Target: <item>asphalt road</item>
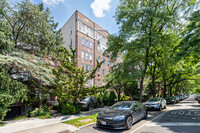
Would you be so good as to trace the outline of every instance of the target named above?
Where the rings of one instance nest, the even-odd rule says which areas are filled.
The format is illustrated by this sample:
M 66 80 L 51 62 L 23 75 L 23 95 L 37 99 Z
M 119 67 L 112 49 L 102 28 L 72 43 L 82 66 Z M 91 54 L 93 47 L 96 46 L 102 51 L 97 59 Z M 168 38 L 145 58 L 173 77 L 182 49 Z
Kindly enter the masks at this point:
M 82 128 L 78 131 L 75 133 L 200 133 L 200 107 L 199 103 L 195 100 L 193 96 L 191 96 L 191 97 L 177 104 L 167 106 L 167 109 L 166 109 L 162 111 L 149 111 L 148 117 L 146 120 L 142 120 L 134 124 L 130 130 L 110 130 L 108 129 L 98 128 L 94 125 L 96 124 L 86 127 Z

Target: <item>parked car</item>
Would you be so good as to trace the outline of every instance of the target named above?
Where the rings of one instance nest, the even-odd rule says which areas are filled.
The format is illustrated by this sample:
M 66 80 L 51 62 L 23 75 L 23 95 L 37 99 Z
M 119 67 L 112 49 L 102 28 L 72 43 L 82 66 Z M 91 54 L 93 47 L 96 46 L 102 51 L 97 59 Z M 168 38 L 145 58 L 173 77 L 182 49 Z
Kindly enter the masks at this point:
M 169 97 L 167 97 L 166 100 L 167 104 L 173 104 L 178 103 L 178 101 L 177 97 L 173 96 Z
M 97 117 L 97 121 L 96 123 L 97 127 L 109 128 L 116 129 L 130 129 L 134 123 L 144 118 L 148 118 L 147 117 L 148 112 L 146 108 L 146 105 L 141 103 L 142 102 L 134 101 L 121 101 L 123 102 L 119 102 L 99 113 Z
M 145 103 L 147 107 L 148 110 L 156 110 L 154 109 L 159 110 L 161 111 L 164 107 L 165 110 L 166 106 L 166 100 L 164 98 L 160 97 L 155 97 L 151 98 Z
M 91 97 L 86 97 L 85 99 L 80 102 L 81 108 L 81 110 L 89 110 L 89 108 L 96 108 L 97 106 L 97 101 L 95 97 L 89 96 Z

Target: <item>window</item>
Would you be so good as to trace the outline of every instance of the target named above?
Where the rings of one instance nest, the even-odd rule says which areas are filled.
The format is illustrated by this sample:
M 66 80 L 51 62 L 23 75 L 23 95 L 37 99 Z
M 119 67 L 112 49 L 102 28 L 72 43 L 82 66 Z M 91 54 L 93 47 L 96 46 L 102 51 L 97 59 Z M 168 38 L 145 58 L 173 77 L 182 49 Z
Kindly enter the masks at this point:
M 89 55 L 86 51 L 86 60 L 88 60 L 89 59 Z
M 92 61 L 92 54 L 90 54 L 90 61 Z
M 87 64 L 86 66 L 86 71 L 90 70 L 89 69 L 89 66 Z
M 100 42 L 101 38 L 101 35 L 99 33 L 98 35 L 98 39 Z
M 102 52 L 104 53 L 105 49 L 106 48 L 102 48 Z
M 83 60 L 84 58 L 84 51 L 82 51 L 82 56 L 81 56 Z
M 105 81 L 103 79 L 102 83 L 103 87 L 105 85 Z
M 90 85 L 93 86 L 93 79 L 90 79 Z
M 101 48 L 99 44 L 98 46 L 98 52 L 102 51 L 101 50 Z
M 93 68 L 94 67 L 90 66 L 90 70 L 92 73 Z
M 108 61 L 108 66 L 110 66 L 110 61 Z
M 102 72 L 103 74 L 104 75 L 105 75 L 105 71 L 104 68 Z
M 86 38 L 86 46 L 89 47 L 89 42 Z
M 82 64 L 82 68 L 84 71 L 84 64 Z
M 72 28 L 70 28 L 70 34 L 72 34 Z
M 103 37 L 103 43 L 105 43 L 105 37 Z
M 86 39 L 82 38 L 82 45 L 85 45 L 85 40 Z
M 97 69 L 98 73 L 98 76 L 100 76 L 100 68 Z
M 90 36 L 93 37 L 93 31 L 94 30 L 90 29 Z
M 90 28 L 86 27 L 86 32 L 87 36 L 89 33 L 89 29 Z
M 90 43 L 90 47 L 92 50 L 93 46 L 93 43 L 91 41 Z
M 100 86 L 100 79 L 98 79 L 98 86 Z
M 99 56 L 98 59 L 99 63 L 101 61 Z
M 104 60 L 103 65 L 105 65 L 105 59 L 103 57 L 103 62 Z
M 89 84 L 89 80 L 87 80 L 86 82 L 87 86 Z
M 72 48 L 72 38 L 70 41 L 70 45 Z
M 85 32 L 85 26 L 86 25 L 82 24 L 82 32 Z

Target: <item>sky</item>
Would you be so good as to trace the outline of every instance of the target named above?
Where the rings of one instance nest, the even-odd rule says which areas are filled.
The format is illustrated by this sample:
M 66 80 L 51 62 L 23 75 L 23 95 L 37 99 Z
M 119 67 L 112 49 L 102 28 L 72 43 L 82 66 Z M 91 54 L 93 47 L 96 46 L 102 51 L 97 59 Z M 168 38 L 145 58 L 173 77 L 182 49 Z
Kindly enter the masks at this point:
M 30 0 L 35 4 L 39 4 L 37 3 L 43 2 L 45 6 L 45 7 L 49 7 L 51 14 L 54 18 L 54 21 L 59 23 L 58 28 L 61 28 L 67 21 L 76 10 L 80 11 L 82 13 L 90 19 L 99 25 L 103 28 L 109 31 L 110 34 L 116 34 L 119 30 L 119 26 L 117 25 L 114 17 L 116 8 L 119 3 L 119 0 Z M 9 0 L 9 2 L 14 3 L 19 2 L 22 0 Z

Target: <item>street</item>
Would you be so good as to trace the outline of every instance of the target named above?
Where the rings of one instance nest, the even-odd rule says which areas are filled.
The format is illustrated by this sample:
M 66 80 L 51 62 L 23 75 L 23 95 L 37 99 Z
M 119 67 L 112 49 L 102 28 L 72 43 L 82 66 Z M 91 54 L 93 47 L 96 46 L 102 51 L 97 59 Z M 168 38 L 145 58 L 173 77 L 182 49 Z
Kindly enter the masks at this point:
M 130 130 L 113 130 L 98 128 L 94 125 L 89 126 L 82 128 L 78 131 L 75 132 L 78 133 L 107 133 L 112 132 L 117 133 L 121 132 L 126 133 L 200 133 L 200 108 L 199 103 L 195 100 L 193 96 L 189 96 L 191 97 L 177 104 L 167 106 L 167 108 L 160 112 L 161 111 L 149 111 L 148 117 L 146 120 L 142 120 L 134 124 Z

